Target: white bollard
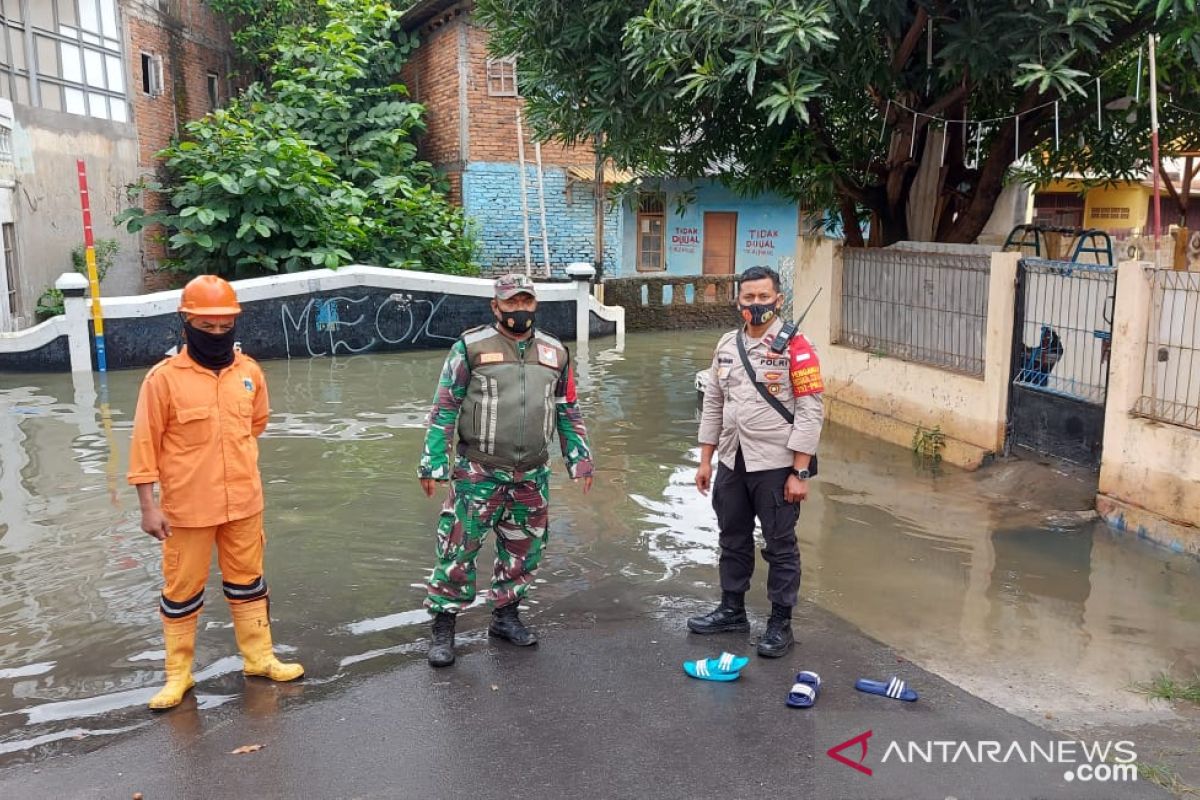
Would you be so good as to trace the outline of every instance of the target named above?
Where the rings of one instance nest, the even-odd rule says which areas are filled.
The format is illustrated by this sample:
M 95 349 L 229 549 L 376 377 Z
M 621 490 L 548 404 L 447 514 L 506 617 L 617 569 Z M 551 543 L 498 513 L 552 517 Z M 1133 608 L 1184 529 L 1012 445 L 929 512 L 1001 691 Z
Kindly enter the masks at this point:
M 68 272 L 61 275 L 55 282 L 55 287 L 63 293 L 64 313 L 68 328 L 68 337 L 71 372 L 92 372 L 92 367 L 87 295 L 89 284 L 86 278 L 75 272 Z
M 566 272 L 576 283 L 576 342 L 578 346 L 586 346 L 589 340 L 590 328 L 590 310 L 591 282 L 597 272 L 592 264 L 584 262 L 575 262 L 567 265 Z

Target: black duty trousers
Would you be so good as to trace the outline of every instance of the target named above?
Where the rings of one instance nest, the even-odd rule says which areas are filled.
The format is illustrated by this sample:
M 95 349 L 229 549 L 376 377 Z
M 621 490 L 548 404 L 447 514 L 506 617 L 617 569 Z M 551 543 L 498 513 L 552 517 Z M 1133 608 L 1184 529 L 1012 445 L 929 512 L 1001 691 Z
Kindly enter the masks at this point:
M 801 576 L 801 566 L 796 531 L 800 505 L 785 502 L 784 487 L 792 469 L 786 468 L 747 472 L 740 448 L 733 469 L 719 463 L 713 491 L 713 506 L 718 519 L 720 544 L 719 571 L 722 590 L 739 593 L 748 592 L 755 565 L 754 542 L 755 517 L 760 522 L 765 543 L 762 554 L 768 565 L 768 598 L 774 604 L 792 607 L 796 606 Z

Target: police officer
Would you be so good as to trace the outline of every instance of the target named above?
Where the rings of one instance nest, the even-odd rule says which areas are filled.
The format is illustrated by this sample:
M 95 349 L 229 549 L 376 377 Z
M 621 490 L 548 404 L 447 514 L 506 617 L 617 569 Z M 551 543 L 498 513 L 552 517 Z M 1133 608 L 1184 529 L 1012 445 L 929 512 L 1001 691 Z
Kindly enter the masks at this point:
M 750 630 L 744 600 L 755 567 L 754 518 L 760 522 L 765 544 L 762 553 L 768 565 L 768 595 L 773 610 L 756 649 L 761 656 L 774 658 L 785 655 L 795 643 L 790 621 L 798 596 L 801 570 L 796 531 L 800 503 L 808 497 L 810 473 L 823 422 L 822 383 L 817 356 L 808 340 L 778 316 L 783 301 L 778 273 L 770 268 L 755 266 L 741 274 L 737 302 L 744 326 L 721 337 L 715 352 L 703 404 L 699 435 L 701 462 L 696 474 L 697 489 L 706 496 L 711 487 L 719 526 L 721 603 L 710 613 L 688 619 L 688 629 L 699 634 Z M 715 452 L 719 460 L 715 482 L 711 461 Z
M 158 606 L 164 627 L 166 684 L 148 703 L 151 709 L 162 710 L 177 706 L 194 684 L 192 671 L 198 617 L 202 609 L 212 553 L 215 547 L 245 674 L 284 682 L 303 676 L 301 664 L 279 662 L 272 649 L 267 584 L 263 576 L 264 536 L 263 522 L 264 498 L 258 466 L 257 438 L 265 430 L 269 416 L 268 388 L 259 364 L 235 348 L 236 320 L 241 311 L 233 286 L 215 275 L 202 275 L 189 282 L 182 291 L 181 307 L 185 347 L 150 370 L 141 386 L 134 419 L 128 482 L 136 487 L 141 508 L 141 529 L 161 543 L 164 586 Z M 154 484 L 160 487 L 161 504 L 154 500 Z
M 556 430 L 570 477 L 581 482 L 585 494 L 592 486 L 593 463 L 567 349 L 558 339 L 534 326 L 537 303 L 535 286 L 527 276 L 510 273 L 495 280 L 494 323 L 467 331 L 452 347 L 443 368 L 428 425 L 419 472 L 423 492 L 432 498 L 438 482 L 451 482 L 438 526 L 437 563 L 429 580 L 426 607 L 433 616 L 429 663 L 436 668 L 453 664 L 456 616 L 475 599 L 475 559 L 487 533 L 495 530 L 497 555 L 488 597 L 493 609 L 488 634 L 522 647 L 536 644 L 537 636 L 522 623 L 517 609 L 533 580 L 546 543 L 549 513 L 549 443 Z M 452 462 L 448 450 L 457 431 L 456 459 Z

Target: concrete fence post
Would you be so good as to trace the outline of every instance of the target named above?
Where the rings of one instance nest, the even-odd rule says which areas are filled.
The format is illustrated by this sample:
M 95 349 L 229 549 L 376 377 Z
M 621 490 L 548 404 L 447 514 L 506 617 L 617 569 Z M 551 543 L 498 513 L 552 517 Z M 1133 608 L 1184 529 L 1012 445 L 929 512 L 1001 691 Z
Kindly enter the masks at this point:
M 1118 265 L 1110 352 L 1104 428 L 1099 479 L 1099 494 L 1126 498 L 1137 493 L 1129 491 L 1130 486 L 1137 486 L 1137 481 L 1128 481 L 1130 470 L 1126 470 L 1129 454 L 1125 452 L 1128 442 L 1135 439 L 1129 433 L 1134 424 L 1131 416 L 1143 392 L 1145 364 L 1153 299 L 1153 290 L 1146 270 L 1153 265 L 1145 262 L 1123 262 Z
M 590 310 L 591 282 L 596 273 L 595 267 L 590 263 L 582 262 L 575 262 L 568 265 L 566 272 L 576 283 L 576 339 L 577 345 L 582 346 L 588 344 L 590 331 Z
M 988 401 L 987 417 L 995 426 L 986 434 L 989 442 L 988 449 L 995 453 L 1003 453 L 1007 432 L 1007 419 L 1012 368 L 1016 299 L 1017 274 L 1021 257 L 1019 253 L 995 252 L 991 254 L 984 349 L 984 379 Z
M 55 281 L 55 288 L 62 292 L 64 305 L 64 314 L 68 328 L 68 337 L 71 372 L 92 372 L 90 334 L 87 304 L 88 280 L 76 272 L 68 272 L 63 274 Z

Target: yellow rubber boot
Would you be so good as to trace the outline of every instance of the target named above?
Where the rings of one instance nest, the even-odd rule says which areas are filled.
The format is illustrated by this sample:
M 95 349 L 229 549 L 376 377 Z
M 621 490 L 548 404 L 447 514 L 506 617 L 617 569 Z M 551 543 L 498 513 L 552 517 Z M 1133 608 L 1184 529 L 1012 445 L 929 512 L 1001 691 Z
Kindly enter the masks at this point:
M 186 620 L 163 620 L 166 655 L 165 669 L 167 678 L 166 684 L 149 702 L 149 708 L 156 710 L 163 710 L 175 707 L 181 703 L 186 693 L 194 687 L 195 683 L 192 673 L 198 615 L 194 615 Z
M 304 670 L 301 664 L 279 662 L 273 651 L 267 600 L 231 605 L 236 640 L 244 661 L 244 674 L 248 676 L 260 676 L 281 682 L 292 681 L 303 676 Z

